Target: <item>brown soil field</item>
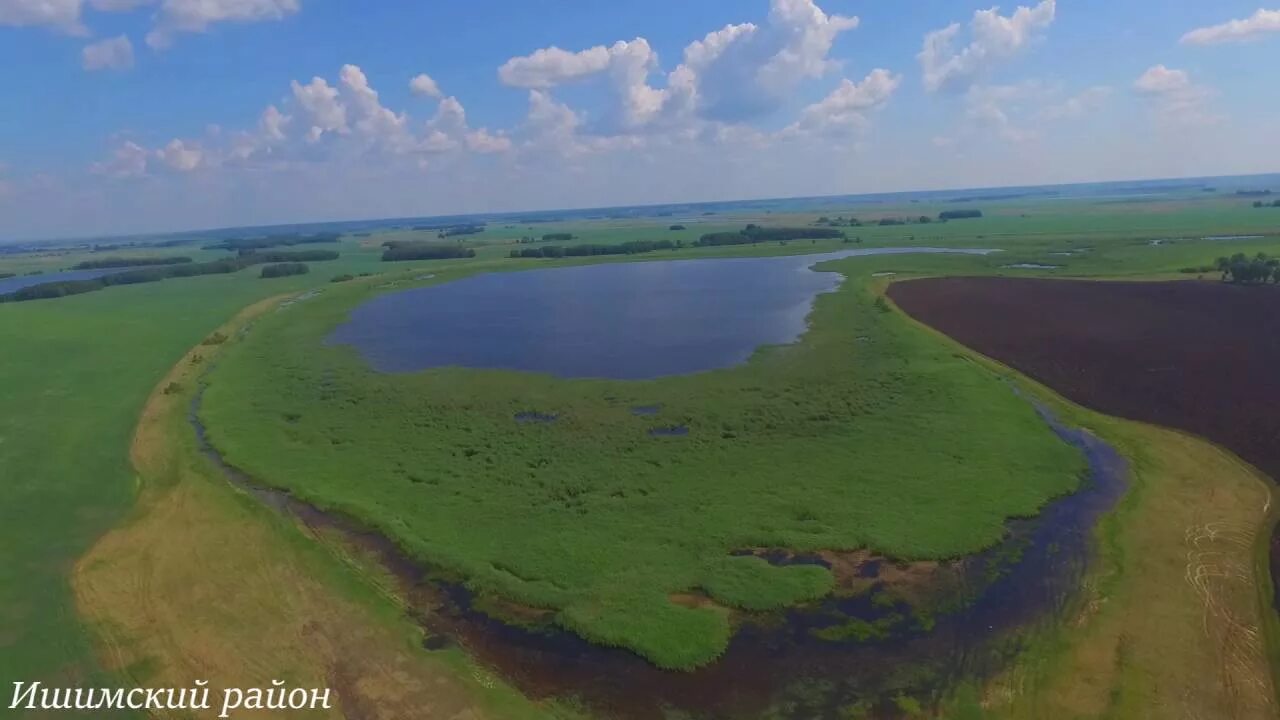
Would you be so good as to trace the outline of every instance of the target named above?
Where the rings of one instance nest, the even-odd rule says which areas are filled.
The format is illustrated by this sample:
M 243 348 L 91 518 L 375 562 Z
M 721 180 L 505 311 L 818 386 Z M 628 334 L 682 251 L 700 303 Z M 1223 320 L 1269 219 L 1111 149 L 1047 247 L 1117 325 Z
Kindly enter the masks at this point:
M 1280 482 L 1280 286 L 1249 287 L 1199 281 L 1135 282 L 958 277 L 911 280 L 892 284 L 886 292 L 906 313 L 973 349 L 1047 385 L 1070 400 L 1106 414 L 1183 430 L 1217 442 Z M 1272 575 L 1280 571 L 1280 535 L 1272 536 Z
M 967 346 L 1039 380 L 1073 401 L 1108 414 L 1185 430 L 1220 443 L 1275 478 L 1280 478 L 1280 287 L 1248 287 L 1192 281 L 1166 282 L 1108 282 L 974 277 L 927 279 L 894 283 L 887 293 L 906 312 Z

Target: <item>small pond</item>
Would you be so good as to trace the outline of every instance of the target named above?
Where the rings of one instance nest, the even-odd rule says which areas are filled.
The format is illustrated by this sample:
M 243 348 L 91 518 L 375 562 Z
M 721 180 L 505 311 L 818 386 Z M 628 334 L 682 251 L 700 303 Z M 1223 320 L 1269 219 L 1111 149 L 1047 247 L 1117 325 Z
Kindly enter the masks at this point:
M 745 362 L 760 346 L 795 342 L 804 331 L 815 296 L 838 288 L 842 275 L 810 271 L 815 263 L 848 257 L 918 253 L 986 254 L 995 251 L 928 248 L 879 248 L 800 256 L 662 261 L 588 265 L 506 273 L 489 273 L 444 284 L 384 294 L 362 305 L 327 339 L 330 344 L 353 345 L 375 369 L 385 372 L 412 372 L 447 366 L 539 372 L 567 378 L 643 379 L 713 370 Z

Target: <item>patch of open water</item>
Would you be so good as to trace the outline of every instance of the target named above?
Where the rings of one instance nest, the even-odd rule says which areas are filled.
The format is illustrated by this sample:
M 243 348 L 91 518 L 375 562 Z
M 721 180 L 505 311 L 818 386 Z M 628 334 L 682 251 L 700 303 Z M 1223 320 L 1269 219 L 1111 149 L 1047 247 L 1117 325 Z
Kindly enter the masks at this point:
M 383 294 L 360 306 L 325 342 L 354 346 L 375 369 L 385 372 L 412 372 L 447 366 L 546 373 L 565 378 L 643 379 L 720 369 L 744 362 L 761 346 L 792 343 L 803 334 L 815 296 L 838 288 L 842 275 L 809 270 L 815 263 L 849 257 L 925 253 L 990 254 L 993 250 L 925 248 L 872 248 L 802 256 L 656 261 L 591 265 L 484 274 L 444 284 Z

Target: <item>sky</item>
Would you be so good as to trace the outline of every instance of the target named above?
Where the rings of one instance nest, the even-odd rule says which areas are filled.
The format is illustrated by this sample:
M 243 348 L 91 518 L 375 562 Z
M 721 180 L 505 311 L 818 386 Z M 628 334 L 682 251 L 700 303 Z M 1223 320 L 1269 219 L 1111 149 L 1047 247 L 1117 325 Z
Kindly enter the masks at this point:
M 465 2 L 356 2 L 337 0 L 0 0 L 0 241 L 367 218 L 1272 172 L 1280 171 L 1280 95 L 1273 86 L 1280 59 L 1280 11 L 1237 0 L 1045 0 L 997 6 L 969 0 L 609 0 L 469 0 Z

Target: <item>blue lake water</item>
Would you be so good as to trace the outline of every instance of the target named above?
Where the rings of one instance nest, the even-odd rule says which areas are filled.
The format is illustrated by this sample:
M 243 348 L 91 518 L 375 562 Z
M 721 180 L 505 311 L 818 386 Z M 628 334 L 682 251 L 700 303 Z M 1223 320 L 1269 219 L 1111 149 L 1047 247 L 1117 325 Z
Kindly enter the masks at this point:
M 837 273 L 811 271 L 813 264 L 846 257 L 919 253 L 987 254 L 989 250 L 951 250 L 932 248 L 879 248 L 800 256 L 664 261 L 604 264 L 485 274 L 449 283 L 384 294 L 355 309 L 348 321 L 334 330 L 327 343 L 353 345 L 373 368 L 385 372 L 412 372 L 448 366 L 547 373 L 564 378 L 644 379 L 724 368 L 744 362 L 761 346 L 794 342 L 802 334 L 815 296 L 836 289 L 843 277 Z
M 12 278 L 0 279 L 0 295 L 12 293 L 27 287 L 52 282 L 86 280 L 94 279 L 104 275 L 123 272 L 129 268 L 112 268 L 110 269 L 84 270 L 48 273 L 37 275 L 20 275 Z

